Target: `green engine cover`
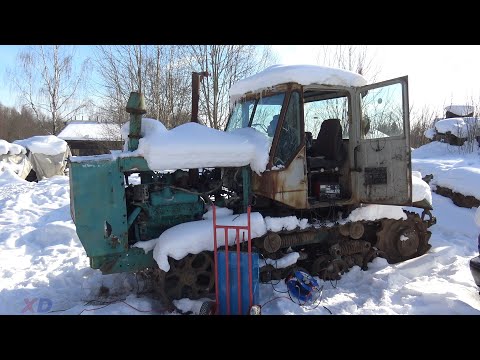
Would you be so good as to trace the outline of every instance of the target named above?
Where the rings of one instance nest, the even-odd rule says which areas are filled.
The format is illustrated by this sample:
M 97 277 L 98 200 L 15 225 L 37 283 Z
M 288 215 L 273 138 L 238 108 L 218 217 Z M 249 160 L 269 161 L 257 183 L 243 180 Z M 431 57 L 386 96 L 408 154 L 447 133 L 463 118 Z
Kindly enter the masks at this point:
M 125 172 L 141 172 L 142 187 L 150 187 L 143 182 L 153 174 L 144 159 L 140 157 L 115 158 L 111 155 L 86 156 L 70 162 L 70 182 L 71 214 L 76 226 L 78 236 L 90 259 L 91 267 L 106 273 L 137 271 L 155 265 L 151 252 L 145 254 L 142 249 L 130 247 L 137 241 L 153 239 L 172 226 L 185 222 L 200 219 L 204 211 L 204 203 L 200 196 L 178 189 L 172 189 L 167 182 L 158 186 L 158 190 L 151 191 L 142 199 L 137 198 L 129 202 L 126 197 Z

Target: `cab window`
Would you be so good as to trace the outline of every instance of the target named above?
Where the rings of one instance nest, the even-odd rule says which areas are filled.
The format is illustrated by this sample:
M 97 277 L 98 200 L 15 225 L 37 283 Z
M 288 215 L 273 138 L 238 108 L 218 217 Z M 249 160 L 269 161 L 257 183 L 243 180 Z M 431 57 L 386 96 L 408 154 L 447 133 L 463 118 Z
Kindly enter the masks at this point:
M 320 92 L 305 97 L 304 111 L 305 123 L 305 131 L 311 133 L 315 139 L 319 133 L 323 121 L 330 119 L 340 119 L 340 123 L 342 127 L 342 135 L 343 139 L 349 139 L 349 103 L 347 94 L 343 95 L 338 93 L 332 94 L 330 98 L 322 93 Z
M 275 151 L 273 162 L 273 166 L 277 168 L 282 168 L 295 156 L 301 143 L 300 114 L 300 96 L 298 92 L 293 92 L 289 101 L 287 110 L 285 115 L 285 119 L 280 130 L 278 144 Z
M 243 128 L 248 126 L 251 115 L 254 108 L 255 102 L 254 100 L 252 100 L 242 103 L 237 103 L 234 108 L 231 114 L 227 125 L 225 131 L 231 131 L 235 129 Z
M 404 124 L 403 101 L 402 84 L 397 83 L 369 90 L 361 93 L 362 124 L 362 137 L 365 139 L 373 139 L 400 136 L 404 136 Z

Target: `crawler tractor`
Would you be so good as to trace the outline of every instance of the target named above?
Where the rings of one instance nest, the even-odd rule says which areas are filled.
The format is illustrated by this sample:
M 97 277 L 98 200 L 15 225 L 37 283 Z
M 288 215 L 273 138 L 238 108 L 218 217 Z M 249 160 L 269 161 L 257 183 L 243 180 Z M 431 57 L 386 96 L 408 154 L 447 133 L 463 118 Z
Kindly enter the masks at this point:
M 277 66 L 234 84 L 231 90 L 231 111 L 225 132 L 250 126 L 270 140 L 269 160 L 265 170 L 260 174 L 253 172 L 249 166 L 194 169 L 182 169 L 170 172 L 151 170 L 142 156 L 116 156 L 109 154 L 70 159 L 71 211 L 79 237 L 90 259 L 90 266 L 106 274 L 122 272 L 140 272 L 150 275 L 158 292 L 166 299 L 198 298 L 214 292 L 213 260 L 210 252 L 206 251 L 177 260 L 169 258 L 170 268 L 168 272 L 159 269 L 151 253 L 131 245 L 159 237 L 165 230 L 182 223 L 201 219 L 209 202 L 232 209 L 237 213 L 243 213 L 250 204 L 253 212 L 272 217 L 296 216 L 309 219 L 310 227 L 272 232 L 251 240 L 262 258 L 278 259 L 293 250 L 299 252 L 297 266 L 322 279 L 337 279 L 352 266 L 357 265 L 365 269 L 370 261 L 377 256 L 385 257 L 390 264 L 421 256 L 430 248 L 428 227 L 434 223 L 431 204 L 424 200 L 412 203 L 411 151 L 409 133 L 408 78 L 404 77 L 368 85 L 362 76 L 341 70 L 314 66 L 307 67 Z M 424 212 L 404 211 L 407 218 L 398 220 L 388 218 L 350 219 L 349 214 L 367 204 L 377 204 L 416 207 Z M 145 112 L 142 94 L 133 92 L 125 109 L 130 113 L 129 151 L 137 149 L 141 131 L 141 117 Z M 278 270 L 273 262 L 260 268 L 260 282 L 284 278 L 293 266 Z M 199 81 L 204 74 L 192 73 L 192 122 L 197 119 Z M 129 185 L 129 176 L 139 174 L 141 184 Z

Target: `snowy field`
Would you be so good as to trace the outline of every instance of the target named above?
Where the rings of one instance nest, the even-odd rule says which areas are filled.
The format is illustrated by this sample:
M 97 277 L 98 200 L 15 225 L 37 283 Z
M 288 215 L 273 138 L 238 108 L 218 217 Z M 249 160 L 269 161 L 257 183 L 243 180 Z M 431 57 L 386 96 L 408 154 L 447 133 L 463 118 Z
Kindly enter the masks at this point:
M 480 151 L 468 152 L 465 149 L 470 146 L 467 144 L 461 147 L 453 146 L 448 144 L 435 141 L 425 145 L 413 151 L 412 156 L 413 169 L 420 171 L 423 176 L 432 174 L 433 178 L 430 183 L 431 187 L 438 185 L 467 196 L 473 196 L 480 200 Z
M 132 315 L 167 314 L 159 303 L 142 294 L 142 286 L 132 274 L 101 275 L 100 271 L 90 269 L 88 259 L 75 231 L 75 226 L 70 218 L 68 177 L 58 176 L 35 183 L 16 181 L 13 173 L 6 171 L 0 173 L 0 285 L 0 314 L 128 314 Z M 480 230 L 474 219 L 476 209 L 456 207 L 450 199 L 433 194 L 433 213 L 437 218 L 437 224 L 431 227 L 432 235 L 430 242 L 432 249 L 424 256 L 391 266 L 382 258 L 375 259 L 366 272 L 355 266 L 337 282 L 318 281 L 322 290 L 316 303 L 303 307 L 291 301 L 285 293 L 286 287 L 284 282 L 260 285 L 260 302 L 263 314 L 294 314 L 323 315 L 370 314 L 480 314 L 480 298 L 469 269 L 469 260 L 477 254 L 477 237 Z M 480 160 L 477 152 L 466 156 L 455 152 L 445 144 L 432 143 L 413 152 L 413 168 L 424 175 L 433 173 L 438 184 L 455 186 L 454 190 L 477 197 L 480 180 Z M 175 304 L 185 311 L 198 312 L 198 302 L 192 302 L 185 299 Z M 458 173 L 468 171 L 468 176 Z

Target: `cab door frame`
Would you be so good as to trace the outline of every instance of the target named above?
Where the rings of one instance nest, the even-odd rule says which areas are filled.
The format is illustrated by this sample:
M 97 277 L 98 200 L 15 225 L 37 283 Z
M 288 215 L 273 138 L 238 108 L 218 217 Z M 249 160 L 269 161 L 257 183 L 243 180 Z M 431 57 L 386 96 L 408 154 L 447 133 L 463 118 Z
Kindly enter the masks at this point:
M 412 184 L 409 112 L 408 89 L 408 76 L 397 78 L 361 87 L 355 89 L 355 113 L 354 118 L 359 120 L 354 122 L 356 142 L 353 151 L 353 164 L 352 173 L 355 178 L 356 199 L 362 203 L 388 204 L 395 205 L 412 205 Z M 382 89 L 399 83 L 402 92 L 401 99 L 403 133 L 400 135 L 381 137 L 377 131 L 370 139 L 362 131 L 365 127 L 365 119 L 362 107 L 362 96 L 370 96 L 377 93 L 381 94 Z M 379 104 L 383 104 L 380 96 L 376 100 Z M 391 87 L 394 93 L 399 87 Z M 385 89 L 385 94 L 389 93 Z

